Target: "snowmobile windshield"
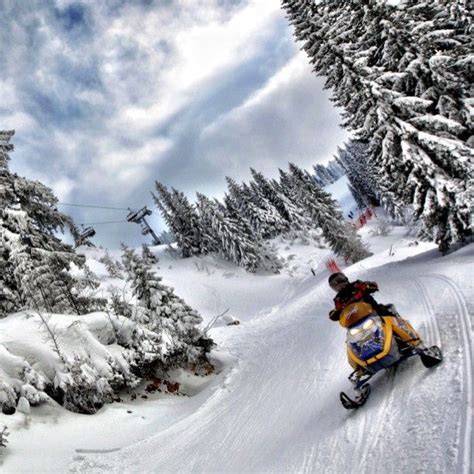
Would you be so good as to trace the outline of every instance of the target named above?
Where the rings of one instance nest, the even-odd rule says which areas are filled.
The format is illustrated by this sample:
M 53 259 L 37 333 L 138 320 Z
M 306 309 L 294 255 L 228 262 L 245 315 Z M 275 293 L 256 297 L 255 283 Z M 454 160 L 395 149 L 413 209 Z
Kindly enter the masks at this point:
M 382 324 L 379 318 L 373 317 L 369 317 L 348 329 L 346 342 L 349 344 L 352 350 L 360 359 L 365 360 L 382 351 L 384 342 L 384 336 Z

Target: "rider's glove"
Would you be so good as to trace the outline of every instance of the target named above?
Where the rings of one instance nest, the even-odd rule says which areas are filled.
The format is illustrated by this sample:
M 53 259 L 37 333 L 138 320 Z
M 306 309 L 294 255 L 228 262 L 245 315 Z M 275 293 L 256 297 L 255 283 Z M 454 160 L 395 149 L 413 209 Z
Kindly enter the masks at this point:
M 358 290 L 372 292 L 378 291 L 378 285 L 376 282 L 368 281 L 363 281 L 357 280 L 354 284 L 354 288 Z

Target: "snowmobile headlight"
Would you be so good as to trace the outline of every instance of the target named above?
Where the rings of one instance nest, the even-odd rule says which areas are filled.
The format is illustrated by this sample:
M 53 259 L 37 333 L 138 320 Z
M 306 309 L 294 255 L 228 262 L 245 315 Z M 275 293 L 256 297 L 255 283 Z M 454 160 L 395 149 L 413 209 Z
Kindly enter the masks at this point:
M 362 328 L 365 330 L 369 330 L 375 323 L 373 319 L 369 319 L 363 323 Z
M 362 332 L 363 328 L 359 326 L 357 327 L 356 327 L 349 329 L 349 333 L 351 336 L 355 336 Z

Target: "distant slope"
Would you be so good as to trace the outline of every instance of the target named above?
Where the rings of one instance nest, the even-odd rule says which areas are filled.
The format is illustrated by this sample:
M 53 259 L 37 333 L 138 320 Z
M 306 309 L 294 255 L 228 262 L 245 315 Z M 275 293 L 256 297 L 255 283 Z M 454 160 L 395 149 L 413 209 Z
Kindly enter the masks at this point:
M 358 212 L 357 205 L 348 187 L 348 179 L 346 175 L 344 175 L 338 180 L 334 183 L 326 187 L 325 186 L 325 190 L 331 194 L 332 194 L 333 198 L 337 200 L 345 218 L 348 219 L 348 214 L 352 211 L 356 216 Z

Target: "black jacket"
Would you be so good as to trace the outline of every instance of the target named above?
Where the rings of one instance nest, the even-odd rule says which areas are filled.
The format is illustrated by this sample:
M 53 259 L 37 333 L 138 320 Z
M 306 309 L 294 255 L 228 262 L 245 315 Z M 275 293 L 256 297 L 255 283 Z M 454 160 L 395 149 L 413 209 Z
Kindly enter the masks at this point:
M 375 311 L 380 312 L 382 305 L 379 305 L 371 295 L 371 293 L 378 291 L 378 286 L 375 282 L 355 280 L 357 281 L 352 282 L 342 290 L 338 292 L 334 299 L 335 309 L 331 310 L 329 314 L 329 318 L 334 321 L 338 321 L 342 310 L 349 304 L 359 301 L 363 301 L 371 305 Z

